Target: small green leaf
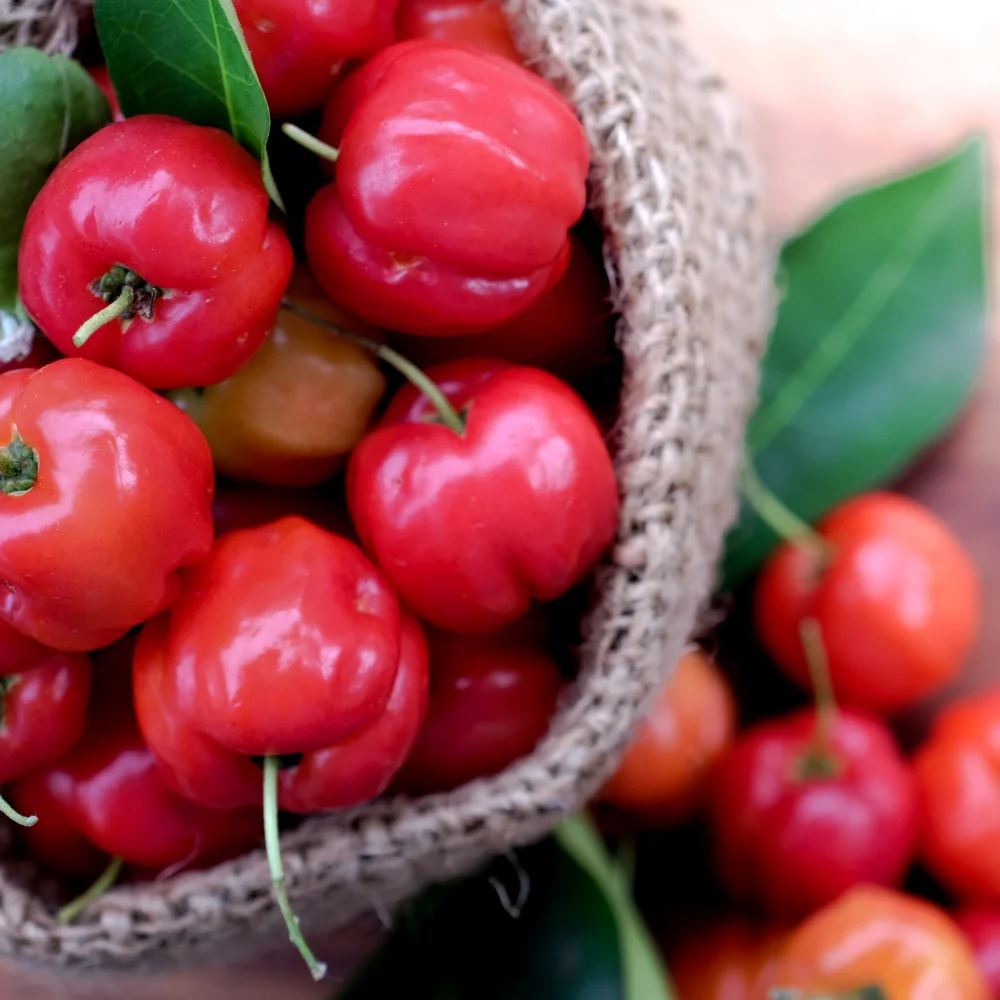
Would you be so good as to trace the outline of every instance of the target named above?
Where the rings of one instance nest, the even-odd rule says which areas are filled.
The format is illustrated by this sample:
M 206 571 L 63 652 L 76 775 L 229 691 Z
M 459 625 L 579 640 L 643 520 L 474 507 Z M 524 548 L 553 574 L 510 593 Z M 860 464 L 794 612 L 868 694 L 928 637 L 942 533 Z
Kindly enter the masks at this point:
M 780 267 L 785 292 L 762 371 L 761 398 L 747 433 L 748 456 L 763 481 L 792 510 L 810 522 L 850 495 L 878 486 L 900 473 L 924 448 L 948 428 L 976 385 L 984 351 L 987 319 L 985 212 L 986 169 L 984 141 L 976 139 L 948 158 L 921 171 L 847 199 L 784 248 Z M 731 586 L 757 568 L 777 542 L 776 536 L 746 507 L 728 539 L 724 567 L 725 584 Z
M 282 207 L 266 155 L 271 116 L 231 0 L 95 0 L 95 21 L 106 61 L 123 113 L 127 116 L 150 113 L 169 114 L 197 124 L 225 129 L 261 161 L 265 186 L 278 207 Z
M 111 120 L 110 109 L 98 86 L 79 64 L 63 56 L 47 56 L 38 49 L 22 46 L 0 54 L 0 182 L 2 189 L 0 200 L 0 308 L 12 325 L 18 308 L 17 291 L 17 259 L 20 236 L 29 207 L 49 175 L 62 157 L 91 134 Z
M 564 821 L 556 830 L 554 835 L 557 842 L 595 882 L 604 894 L 617 922 L 623 963 L 624 1000 L 674 1000 L 666 971 L 659 958 L 659 953 L 634 902 L 623 868 L 609 856 L 601 839 L 589 818 L 580 813 Z

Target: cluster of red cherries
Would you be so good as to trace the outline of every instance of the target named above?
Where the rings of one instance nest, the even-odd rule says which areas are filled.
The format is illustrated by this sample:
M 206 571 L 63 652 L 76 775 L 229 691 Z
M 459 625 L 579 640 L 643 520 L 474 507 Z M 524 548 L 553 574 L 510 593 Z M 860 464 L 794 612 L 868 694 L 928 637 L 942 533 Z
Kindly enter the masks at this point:
M 150 878 L 212 864 L 265 842 L 288 929 L 316 977 L 322 974 L 289 908 L 280 867 L 278 815 L 340 810 L 394 790 L 439 792 L 503 769 L 543 737 L 563 685 L 545 605 L 579 588 L 617 535 L 620 496 L 602 425 L 563 376 L 580 385 L 609 359 L 608 282 L 584 223 L 589 147 L 572 105 L 520 62 L 495 4 L 376 0 L 319 5 L 249 0 L 235 4 L 274 116 L 323 110 L 317 138 L 290 124 L 285 131 L 325 157 L 332 177 L 309 199 L 298 263 L 282 216 L 270 202 L 259 163 L 228 134 L 162 115 L 117 118 L 63 158 L 28 211 L 18 257 L 20 301 L 40 331 L 31 353 L 0 374 L 0 646 L 3 675 L 0 777 L 29 854 L 66 879 L 98 882 L 61 915 L 71 920 L 118 877 Z M 95 70 L 115 108 L 112 80 Z M 403 383 L 384 406 L 390 378 Z

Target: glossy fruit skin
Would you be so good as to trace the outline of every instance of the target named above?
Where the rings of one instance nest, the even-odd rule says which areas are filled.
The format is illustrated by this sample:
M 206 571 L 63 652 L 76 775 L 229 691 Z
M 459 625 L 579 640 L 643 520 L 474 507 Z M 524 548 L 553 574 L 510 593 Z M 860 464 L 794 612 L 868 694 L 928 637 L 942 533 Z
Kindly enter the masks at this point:
M 468 360 L 427 370 L 458 411 L 467 413 L 464 435 L 430 419 L 434 412 L 428 400 L 409 386 L 398 392 L 377 427 L 355 450 L 348 465 L 347 500 L 359 536 L 400 596 L 421 618 L 448 631 L 483 634 L 525 615 L 532 600 L 549 601 L 566 592 L 588 573 L 616 536 L 620 506 L 613 466 L 597 424 L 581 399 L 565 385 L 541 370 L 506 366 L 500 362 Z
M 485 50 L 519 63 L 521 59 L 514 44 L 504 12 L 496 0 L 401 0 L 396 16 L 396 35 L 399 40 L 427 39 L 468 45 Z
M 209 442 L 217 472 L 233 479 L 294 487 L 314 485 L 327 480 L 345 464 L 347 455 L 365 434 L 385 390 L 385 379 L 370 356 L 355 345 L 283 309 L 271 333 L 256 354 L 232 377 L 200 392 L 179 390 L 173 398 L 196 422 Z
M 0 784 L 6 784 L 35 767 L 60 757 L 74 745 L 84 732 L 91 681 L 90 659 L 85 654 L 60 652 L 45 647 L 0 622 L 0 679 L 4 692 L 0 697 Z
M 26 808 L 38 808 L 39 824 L 23 833 L 29 850 L 61 873 L 81 877 L 93 872 L 87 869 L 88 854 L 72 831 L 107 857 L 121 857 L 126 863 L 146 869 L 160 870 L 211 864 L 242 853 L 259 843 L 262 833 L 259 810 L 205 809 L 175 794 L 166 786 L 152 753 L 145 746 L 133 713 L 127 676 L 115 676 L 117 690 L 103 679 L 95 685 L 95 696 L 86 733 L 67 754 L 54 763 L 23 776 L 9 788 L 11 801 Z M 54 853 L 60 848 L 68 851 L 65 860 Z M 88 855 L 90 870 L 96 865 L 93 854 Z
M 540 645 L 537 637 L 519 621 L 497 632 L 482 636 L 460 636 L 433 629 L 428 632 L 431 669 L 430 708 L 418 739 L 395 785 L 411 795 L 447 791 L 478 778 L 494 775 L 532 751 L 548 730 L 564 681 L 554 661 Z
M 26 444 L 37 451 L 39 464 L 35 486 L 21 496 L 0 494 L 0 578 L 7 584 L 0 605 L 0 619 L 46 646 L 67 651 L 87 651 L 106 646 L 171 603 L 179 588 L 178 570 L 202 560 L 208 552 L 212 537 L 211 503 L 214 483 L 209 448 L 191 420 L 168 402 L 125 375 L 83 359 L 63 359 L 38 370 L 21 370 L 0 375 L 0 441 L 11 442 L 15 426 Z
M 829 744 L 839 772 L 829 777 L 801 777 L 801 769 L 811 748 L 815 726 L 815 711 L 808 709 L 752 727 L 741 736 L 719 766 L 713 782 L 710 813 L 717 871 L 726 890 L 737 900 L 759 906 L 765 913 L 787 919 L 807 915 L 858 883 L 895 884 L 903 877 L 916 853 L 918 833 L 918 805 L 915 781 L 888 728 L 876 718 L 845 710 L 838 711 Z
M 668 825 L 688 819 L 704 805 L 713 771 L 735 739 L 737 719 L 735 699 L 725 678 L 704 651 L 695 648 L 682 657 L 642 723 L 617 771 L 601 790 L 600 799 L 604 802 L 636 814 L 645 825 Z
M 219 539 L 206 563 L 187 576 L 180 596 L 167 614 L 147 624 L 140 635 L 133 664 L 137 716 L 145 737 L 171 787 L 198 803 L 227 807 L 261 803 L 262 777 L 251 756 L 303 754 L 302 762 L 281 774 L 279 804 L 290 811 L 314 812 L 356 804 L 383 791 L 409 752 L 426 710 L 427 651 L 419 624 L 401 609 L 391 589 L 355 545 L 300 518 L 288 517 L 263 527 L 232 532 Z
M 277 118 L 289 118 L 320 107 L 335 87 L 340 69 L 346 60 L 370 56 L 394 41 L 394 17 L 398 0 L 234 0 L 234 5 L 272 115 Z
M 705 927 L 699 926 L 666 949 L 667 965 L 679 1000 L 756 1000 L 760 992 L 768 986 L 781 949 L 788 935 L 788 930 L 780 925 L 760 925 L 735 917 L 727 917 Z
M 156 389 L 208 385 L 226 379 L 257 350 L 273 323 L 294 262 L 291 247 L 282 229 L 268 218 L 269 200 L 261 179 L 260 164 L 222 130 L 200 127 L 165 116 L 142 115 L 105 127 L 80 145 L 58 165 L 28 212 L 19 252 L 19 290 L 26 310 L 57 348 L 67 356 L 83 356 L 122 371 Z M 79 326 L 105 306 L 101 296 L 89 288 L 116 264 L 129 268 L 164 292 L 152 304 L 152 319 L 113 320 L 97 331 L 81 349 L 71 341 Z
M 562 277 L 529 307 L 503 326 L 480 334 L 443 338 L 396 334 L 389 340 L 403 355 L 422 367 L 463 358 L 497 358 L 516 364 L 545 369 L 568 382 L 578 384 L 594 373 L 609 356 L 611 344 L 611 320 L 610 291 L 606 272 L 578 236 L 573 236 L 568 267 Z
M 992 1000 L 1000 999 L 1000 909 L 974 906 L 961 909 L 953 915 L 956 922 L 966 937 L 973 951 L 979 971 L 986 983 Z
M 831 543 L 835 555 L 824 569 L 810 549 L 785 544 L 766 563 L 755 590 L 755 619 L 760 640 L 783 672 L 803 688 L 809 688 L 808 671 L 799 634 L 800 619 L 811 615 L 818 622 L 825 642 L 833 687 L 839 700 L 879 713 L 898 711 L 934 693 L 954 678 L 962 666 L 979 631 L 981 599 L 979 577 L 969 557 L 948 527 L 927 509 L 906 498 L 885 493 L 871 493 L 854 498 L 836 509 L 818 525 L 819 534 Z
M 340 149 L 335 184 L 322 189 L 309 205 L 306 218 L 306 249 L 312 270 L 331 298 L 379 327 L 429 336 L 449 336 L 482 331 L 502 324 L 527 307 L 562 276 L 569 259 L 568 232 L 584 212 L 589 155 L 587 139 L 572 108 L 551 85 L 505 58 L 459 46 L 419 39 L 386 48 L 338 88 L 324 114 L 320 137 Z
M 962 899 L 1000 902 L 1000 730 L 1000 687 L 995 689 L 951 703 L 936 719 L 927 738 L 914 755 L 913 764 L 919 788 L 923 815 L 922 860 L 931 873 Z
M 845 992 L 876 984 L 882 987 L 888 1000 L 989 1000 L 989 993 L 960 930 L 944 912 L 926 901 L 881 887 L 859 886 L 822 909 L 793 932 L 783 948 L 770 985 L 822 996 L 828 991 Z M 767 992 L 760 992 L 754 1000 L 767 1000 Z

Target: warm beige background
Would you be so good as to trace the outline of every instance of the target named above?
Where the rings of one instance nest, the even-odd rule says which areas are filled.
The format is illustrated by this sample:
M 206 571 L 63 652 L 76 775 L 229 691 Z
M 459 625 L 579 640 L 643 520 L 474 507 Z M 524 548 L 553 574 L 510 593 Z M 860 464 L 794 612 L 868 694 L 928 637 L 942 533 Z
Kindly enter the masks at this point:
M 767 216 L 776 233 L 801 224 L 844 187 L 863 183 L 920 157 L 935 154 L 973 128 L 985 128 L 1000 143 L 1000 5 L 991 0 L 676 0 L 695 43 L 723 72 L 744 101 L 764 171 Z M 972 546 L 984 572 L 988 602 L 1000 606 L 1000 435 L 1000 390 L 985 393 L 948 446 L 921 469 L 912 487 L 942 511 Z M 78 995 L 99 1000 L 116 995 L 135 1000 L 226 1000 L 234 997 L 303 1000 L 329 996 L 330 987 L 317 988 L 303 982 L 304 974 L 293 958 L 280 971 L 173 977 L 145 985 L 118 982 L 112 989 L 96 983 L 76 994 L 65 985 L 49 988 L 0 972 L 0 998 L 15 1000 L 67 1000 Z M 969 675 L 976 683 L 1000 674 L 992 659 L 1000 650 L 1000 614 L 987 614 L 985 637 Z M 343 941 L 348 952 L 358 943 Z M 992 382 L 1000 386 L 1000 371 Z

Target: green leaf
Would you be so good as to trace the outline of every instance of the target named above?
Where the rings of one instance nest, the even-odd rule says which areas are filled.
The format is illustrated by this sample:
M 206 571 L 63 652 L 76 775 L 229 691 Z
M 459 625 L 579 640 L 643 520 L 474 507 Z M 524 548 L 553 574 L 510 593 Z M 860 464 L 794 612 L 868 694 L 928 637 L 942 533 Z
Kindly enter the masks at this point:
M 38 49 L 22 46 L 0 54 L 0 175 L 2 186 L 0 201 L 0 311 L 13 315 L 17 310 L 17 259 L 19 239 L 29 207 L 51 172 L 64 155 L 111 119 L 107 101 L 88 73 L 77 62 L 62 56 L 47 56 Z
M 401 913 L 387 942 L 347 988 L 337 995 L 338 1000 L 374 1000 L 403 995 L 413 1000 L 625 1000 L 619 927 L 607 896 L 583 868 L 550 838 L 514 857 L 497 859 L 483 875 L 429 890 Z M 655 1000 L 663 994 L 649 994 L 648 1000 Z
M 271 116 L 231 0 L 95 0 L 95 22 L 108 67 L 123 113 L 127 116 L 150 113 L 169 114 L 197 124 L 225 129 L 261 161 L 265 185 L 276 204 L 282 205 L 266 158 Z
M 602 840 L 588 817 L 581 813 L 564 821 L 555 832 L 555 839 L 600 888 L 609 904 L 617 922 L 623 964 L 624 1000 L 672 1000 L 673 995 L 666 972 L 660 960 L 658 951 L 635 905 L 623 867 L 608 855 Z
M 748 456 L 763 481 L 790 509 L 811 522 L 847 497 L 890 481 L 950 425 L 976 385 L 986 341 L 987 305 L 985 146 L 977 138 L 948 158 L 921 171 L 846 199 L 784 248 L 781 261 L 783 299 L 762 371 L 761 398 L 747 433 Z M 724 564 L 724 584 L 731 586 L 760 566 L 778 539 L 746 506 L 728 539 Z

